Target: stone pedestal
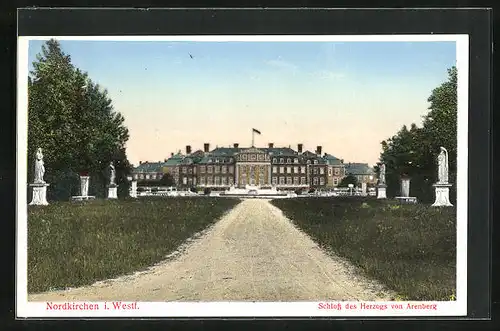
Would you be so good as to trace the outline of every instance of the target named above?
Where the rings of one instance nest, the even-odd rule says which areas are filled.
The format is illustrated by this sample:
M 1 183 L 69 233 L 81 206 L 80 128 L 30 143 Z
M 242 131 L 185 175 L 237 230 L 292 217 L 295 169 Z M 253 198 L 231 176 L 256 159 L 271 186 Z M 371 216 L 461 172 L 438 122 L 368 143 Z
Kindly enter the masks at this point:
M 89 183 L 90 177 L 88 176 L 80 176 L 80 195 L 78 196 L 74 196 L 73 195 L 72 200 L 79 201 L 87 200 L 91 200 L 95 199 L 95 196 L 90 196 L 88 195 L 89 187 Z
M 434 206 L 453 206 L 450 201 L 449 198 L 449 189 L 452 185 L 453 184 L 445 183 L 437 183 L 432 186 L 435 188 L 435 202 L 431 205 Z
M 131 182 L 130 193 L 130 197 L 137 198 L 137 180 L 136 182 L 135 180 Z
M 90 177 L 88 176 L 80 176 L 81 196 L 84 197 L 88 196 L 89 186 L 89 181 Z
M 367 196 L 367 183 L 365 182 L 364 181 L 361 185 L 362 193 L 361 191 L 362 196 Z
M 48 205 L 48 203 L 46 197 L 47 187 L 51 184 L 43 183 L 34 183 L 29 185 L 33 188 L 33 192 L 32 201 L 28 204 L 31 205 Z
M 410 179 L 408 178 L 404 178 L 402 179 L 401 180 L 401 197 L 409 197 L 410 187 Z
M 401 179 L 401 196 L 395 197 L 399 202 L 404 203 L 416 204 L 417 202 L 417 198 L 415 197 L 411 197 L 409 196 L 410 190 L 410 178 L 405 177 Z
M 386 194 L 386 190 L 387 186 L 384 184 L 380 184 L 378 185 L 377 186 L 377 199 L 385 199 L 387 198 Z
M 108 199 L 118 199 L 117 192 L 118 185 L 114 184 L 108 187 Z

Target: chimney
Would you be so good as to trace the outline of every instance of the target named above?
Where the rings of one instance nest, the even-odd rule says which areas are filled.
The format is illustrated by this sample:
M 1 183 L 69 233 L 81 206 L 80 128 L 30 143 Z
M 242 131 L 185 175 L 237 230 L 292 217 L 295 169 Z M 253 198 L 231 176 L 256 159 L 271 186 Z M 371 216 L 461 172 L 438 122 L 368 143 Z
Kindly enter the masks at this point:
M 205 143 L 204 146 L 204 152 L 207 153 L 209 152 L 209 143 Z
M 321 156 L 322 150 L 322 146 L 317 146 L 316 152 L 318 156 Z
M 142 164 L 142 161 L 139 161 L 139 164 Z
M 239 145 L 238 143 L 234 143 L 233 145 L 235 149 L 237 149 Z
M 173 151 L 172 153 L 171 151 L 171 157 L 175 156 L 174 155 Z
M 302 154 L 303 148 L 303 144 L 301 143 L 299 143 L 297 147 L 298 147 L 298 153 L 301 154 Z
M 186 147 L 186 155 L 190 155 L 191 153 L 191 147 L 192 146 L 188 145 Z
M 273 143 L 269 143 L 268 145 L 271 150 L 274 146 L 274 144 Z

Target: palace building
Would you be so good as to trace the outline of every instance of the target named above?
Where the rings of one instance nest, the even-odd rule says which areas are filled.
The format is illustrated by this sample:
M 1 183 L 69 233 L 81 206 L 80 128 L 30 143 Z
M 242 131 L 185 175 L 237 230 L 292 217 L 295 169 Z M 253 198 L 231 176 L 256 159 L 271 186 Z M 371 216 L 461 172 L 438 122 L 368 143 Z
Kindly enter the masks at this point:
M 298 143 L 296 151 L 290 147 L 275 147 L 273 143 L 269 143 L 267 147 L 240 147 L 237 142 L 231 147 L 220 147 L 210 150 L 210 143 L 205 143 L 203 149 L 192 152 L 191 146 L 186 146 L 184 155 L 180 151 L 164 161 L 154 163 L 142 162 L 134 169 L 133 174 L 134 179 L 144 181 L 160 179 L 163 174 L 167 173 L 171 174 L 177 186 L 219 189 L 228 188 L 232 186 L 243 187 L 250 185 L 265 187 L 275 187 L 279 189 L 320 188 L 336 187 L 347 174 L 343 160 L 326 153 L 322 155 L 322 146 L 317 146 L 315 151 L 303 151 L 303 145 Z

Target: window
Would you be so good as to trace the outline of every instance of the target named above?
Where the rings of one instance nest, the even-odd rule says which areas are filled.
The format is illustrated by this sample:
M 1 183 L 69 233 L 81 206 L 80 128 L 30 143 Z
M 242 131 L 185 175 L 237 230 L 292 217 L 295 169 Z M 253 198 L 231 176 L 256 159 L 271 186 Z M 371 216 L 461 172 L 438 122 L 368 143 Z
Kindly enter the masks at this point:
M 220 185 L 220 177 L 218 176 L 216 176 L 214 180 L 214 184 L 216 185 Z
M 306 172 L 306 167 L 305 166 L 301 166 L 301 173 L 305 174 Z
M 334 185 L 338 185 L 338 178 L 334 177 L 336 178 L 333 178 L 333 183 Z
M 331 178 L 332 174 L 332 168 L 329 167 L 328 170 L 328 176 L 330 176 Z
M 285 169 L 285 167 L 284 166 L 280 166 L 279 170 L 281 170 L 278 172 L 283 173 L 284 173 Z
M 278 171 L 278 167 L 277 166 L 273 166 L 273 173 L 277 173 Z
M 300 167 L 296 166 L 294 168 L 294 173 L 298 173 L 299 172 L 299 168 Z
M 273 163 L 277 163 L 277 159 L 275 158 L 273 158 L 272 161 Z
M 196 167 L 193 168 L 193 173 L 196 174 Z
M 241 160 L 246 161 L 247 159 L 247 155 L 246 154 L 242 154 L 241 156 Z
M 221 171 L 223 174 L 227 173 L 227 166 L 221 166 Z
M 294 177 L 293 180 L 293 184 L 295 185 L 299 185 L 299 177 Z
M 229 181 L 229 185 L 233 185 L 234 184 L 234 180 L 233 177 L 229 177 L 228 179 Z
M 205 185 L 205 177 L 203 176 L 201 177 L 200 178 L 200 185 Z
M 222 185 L 227 185 L 227 177 L 222 177 Z
M 287 185 L 292 185 L 292 177 L 287 177 L 286 180 Z
M 287 169 L 287 173 L 291 173 L 292 171 L 292 167 L 288 166 Z
M 280 158 L 280 163 L 284 163 L 284 159 L 282 158 Z
M 188 178 L 188 183 L 191 187 L 193 180 L 192 178 Z
M 156 180 L 156 174 L 152 174 L 151 177 L 152 180 Z
M 324 167 L 322 167 L 318 170 L 320 170 L 320 174 L 324 175 L 323 174 L 325 173 L 324 168 Z
M 210 177 L 207 177 L 207 185 L 212 185 L 213 184 L 213 180 L 212 176 L 208 176 Z
M 313 174 L 316 174 L 314 175 L 318 174 L 318 168 L 314 167 L 313 170 Z
M 228 169 L 230 174 L 231 172 L 231 175 L 234 171 L 234 167 L 233 166 L 229 166 Z
M 183 184 L 186 185 L 187 183 L 187 177 L 183 177 Z
M 275 185 L 277 184 L 277 177 L 272 177 L 272 184 Z
M 188 168 L 188 173 L 191 174 L 192 174 L 193 170 L 192 168 Z
M 264 159 L 264 155 L 262 154 L 260 154 L 258 158 L 259 161 L 263 161 Z
M 212 163 L 212 159 L 208 159 L 208 163 Z
M 213 167 L 212 166 L 208 166 L 207 169 L 207 173 L 211 174 L 213 171 Z
M 214 173 L 218 174 L 220 171 L 220 166 L 215 166 L 214 169 Z
M 311 160 L 307 160 L 307 164 L 311 164 Z
M 306 177 L 301 177 L 300 180 L 300 184 L 302 185 L 306 185 Z
M 215 163 L 219 163 L 220 160 L 217 158 L 215 159 Z
M 294 163 L 298 163 L 299 162 L 298 158 L 294 158 L 293 161 Z
M 194 177 L 193 180 L 193 185 L 196 185 L 197 179 L 196 181 L 196 177 Z
M 138 179 L 138 175 L 136 174 L 134 174 L 133 177 L 134 180 L 137 180 Z
M 150 175 L 148 174 L 146 174 L 146 179 L 150 179 Z
M 314 164 L 318 164 L 318 160 L 314 160 Z
M 187 173 L 187 168 L 186 167 L 182 167 L 182 173 L 185 174 Z
M 291 163 L 291 159 L 289 157 L 287 160 L 288 165 L 289 164 Z
M 250 156 L 250 160 L 253 161 L 257 160 L 256 159 L 256 155 L 255 154 L 251 154 Z
M 280 185 L 284 185 L 285 183 L 285 177 L 279 177 L 279 183 Z
M 339 168 L 335 168 L 334 172 L 337 177 L 339 174 Z
M 324 177 L 320 177 L 319 181 L 320 185 L 325 185 L 325 181 Z
M 142 174 L 140 174 L 139 177 L 140 179 L 144 179 L 144 175 Z
M 313 185 L 318 185 L 318 179 L 319 178 L 315 177 L 313 179 Z

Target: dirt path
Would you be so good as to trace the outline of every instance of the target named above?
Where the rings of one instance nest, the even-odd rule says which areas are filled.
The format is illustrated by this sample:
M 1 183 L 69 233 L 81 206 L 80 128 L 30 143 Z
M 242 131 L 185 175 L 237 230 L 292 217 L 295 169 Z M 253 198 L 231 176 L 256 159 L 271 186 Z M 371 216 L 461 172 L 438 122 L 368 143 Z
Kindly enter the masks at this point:
M 145 272 L 74 289 L 30 295 L 28 301 L 64 300 L 75 301 L 89 300 L 96 301 L 114 300 L 133 301 L 307 301 L 332 300 L 389 300 L 391 294 L 382 290 L 381 286 L 356 274 L 355 270 L 337 257 L 325 253 L 306 235 L 293 226 L 282 214 L 280 210 L 272 205 L 267 200 L 253 199 L 244 201 L 217 223 L 203 236 L 189 245 L 185 251 L 176 258 L 162 263 Z

